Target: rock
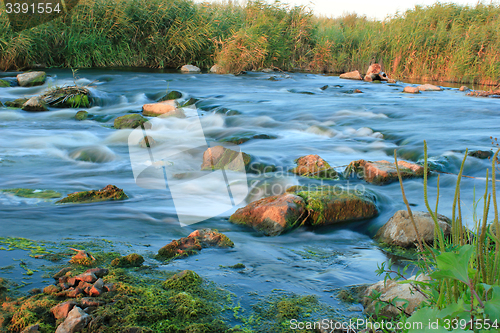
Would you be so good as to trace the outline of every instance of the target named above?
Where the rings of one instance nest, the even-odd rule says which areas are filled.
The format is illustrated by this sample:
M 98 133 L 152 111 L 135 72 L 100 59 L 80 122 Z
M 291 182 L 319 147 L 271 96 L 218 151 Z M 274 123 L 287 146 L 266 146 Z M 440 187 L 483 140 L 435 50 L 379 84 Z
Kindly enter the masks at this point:
M 226 148 L 222 146 L 215 146 L 206 150 L 203 155 L 203 162 L 201 166 L 201 171 L 211 171 L 215 170 L 224 169 L 235 171 L 240 171 L 242 172 L 249 168 L 251 160 L 251 156 L 242 152 L 240 153 L 236 151 Z
M 26 98 L 20 98 L 13 101 L 9 101 L 5 102 L 5 107 L 22 108 L 24 104 L 25 103 L 29 100 Z
M 42 292 L 42 290 L 38 288 L 34 288 L 32 289 L 28 292 L 30 295 L 34 295 L 41 294 Z
M 78 86 L 73 86 L 56 87 L 47 91 L 41 96 L 47 104 L 54 107 L 61 108 L 87 108 L 91 106 L 90 92 L 87 88 Z
M 64 276 L 73 269 L 70 267 L 66 267 L 62 269 L 55 274 L 53 276 L 54 279 L 58 280 Z
M 195 105 L 199 100 L 200 99 L 193 98 L 189 98 L 188 100 L 183 103 L 180 107 L 182 108 L 187 107 L 193 105 Z
M 185 65 L 181 67 L 181 72 L 187 72 L 192 73 L 197 72 L 201 72 L 201 69 L 199 67 L 192 65 Z
M 467 93 L 467 96 L 482 97 L 493 97 L 500 98 L 500 88 L 499 90 L 493 91 L 479 91 L 481 90 L 475 91 L 471 91 Z
M 295 162 L 298 166 L 290 171 L 295 174 L 310 178 L 315 178 L 332 179 L 338 176 L 337 172 L 325 161 L 317 155 L 309 155 L 298 158 Z
M 378 241 L 388 245 L 397 246 L 406 248 L 415 247 L 418 242 L 417 236 L 415 230 L 408 213 L 406 210 L 399 210 L 393 215 L 385 225 L 380 228 L 375 237 Z M 417 211 L 413 211 L 412 214 L 420 236 L 426 243 L 431 244 L 434 242 L 434 231 L 435 225 L 431 215 L 427 212 Z M 445 238 L 449 236 L 451 231 L 451 221 L 445 216 L 438 214 L 438 222 L 441 229 L 444 233 Z
M 354 93 L 364 93 L 362 91 L 358 89 L 354 89 L 353 92 Z
M 114 284 L 105 284 L 104 286 L 104 290 L 108 292 L 111 292 L 116 290 L 116 288 Z
M 161 248 L 158 252 L 157 258 L 164 260 L 173 258 L 177 256 L 188 256 L 196 253 L 203 248 L 212 247 L 226 248 L 234 246 L 234 243 L 225 235 L 216 230 L 206 229 L 198 230 L 193 232 L 187 237 L 172 241 L 172 242 Z
M 41 85 L 45 83 L 46 75 L 46 73 L 42 71 L 32 71 L 34 72 L 30 72 L 19 74 L 17 76 L 17 80 L 19 85 L 23 87 L 28 87 Z
M 55 333 L 74 333 L 81 332 L 87 325 L 91 321 L 91 317 L 87 314 L 80 308 L 76 305 L 69 313 L 66 319 L 63 323 L 58 326 Z
M 459 91 L 467 91 L 470 89 L 466 86 L 461 86 L 459 89 Z
M 71 301 L 66 301 L 57 305 L 53 307 L 50 311 L 54 316 L 56 320 L 66 318 L 71 310 L 78 304 L 74 301 L 70 300 Z
M 0 79 L 0 87 L 10 87 L 10 82 L 6 81 L 7 80 Z
M 120 200 L 129 199 L 122 189 L 120 189 L 113 185 L 108 185 L 102 189 L 97 191 L 93 190 L 89 191 L 77 192 L 70 194 L 65 198 L 56 202 L 57 203 L 85 203 L 105 201 L 112 200 Z
M 470 151 L 468 154 L 468 156 L 469 156 L 481 159 L 487 159 L 493 156 L 493 151 L 487 151 L 478 150 L 474 151 Z
M 375 81 L 388 81 L 389 79 L 385 73 L 381 71 L 381 65 L 379 64 L 373 64 L 369 66 L 369 67 L 364 78 L 364 81 L 370 82 Z
M 25 111 L 48 111 L 47 106 L 44 100 L 37 96 L 34 96 L 29 99 L 23 104 L 22 109 Z
M 75 119 L 79 121 L 82 121 L 87 119 L 88 117 L 88 112 L 83 110 L 79 111 L 75 114 Z
M 111 263 L 112 266 L 121 267 L 125 267 L 123 268 L 130 267 L 139 267 L 143 265 L 144 259 L 141 255 L 134 253 L 122 257 L 113 259 Z
M 114 120 L 114 128 L 117 129 L 133 129 L 139 127 L 148 121 L 147 119 L 138 114 L 128 114 L 130 115 L 126 115 L 118 117 Z
M 222 67 L 217 64 L 214 64 L 210 69 L 210 73 L 221 74 L 223 73 L 223 71 Z
M 91 265 L 95 259 L 85 251 L 84 250 L 80 250 L 72 249 L 78 252 L 77 253 L 77 254 L 73 256 L 71 260 L 70 259 L 70 263 L 82 265 L 87 266 Z
M 75 276 L 75 278 L 76 280 L 85 282 L 89 283 L 93 283 L 97 281 L 98 279 L 94 273 L 90 272 L 91 273 L 83 273 L 79 275 Z
M 41 325 L 38 324 L 30 326 L 22 331 L 20 332 L 23 333 L 40 333 L 39 328 L 40 330 L 40 326 Z
M 84 273 L 93 273 L 97 278 L 101 278 L 109 274 L 109 270 L 104 268 L 93 268 L 88 270 Z
M 404 86 L 403 92 L 405 93 L 409 93 L 416 94 L 420 93 L 420 89 L 419 91 L 418 87 L 406 86 L 405 88 Z
M 267 236 L 275 236 L 300 226 L 307 216 L 306 204 L 302 197 L 288 193 L 265 198 L 253 202 L 244 207 L 237 210 L 229 219 L 230 222 L 251 227 Z
M 176 109 L 176 102 L 172 100 L 169 100 L 160 102 L 156 103 L 148 104 L 143 105 L 142 109 L 142 113 L 144 116 L 155 117 L 160 116 L 164 117 L 168 117 L 172 116 L 180 118 L 185 118 L 184 112 L 180 109 Z
M 30 198 L 45 199 L 49 199 L 58 198 L 62 196 L 61 194 L 55 191 L 51 190 L 25 189 L 27 188 L 15 188 L 11 189 L 8 189 L 0 190 L 0 192 L 8 193 L 19 197 Z
M 355 173 L 358 178 L 361 178 L 370 183 L 377 185 L 384 185 L 398 180 L 398 178 L 395 164 L 387 161 L 374 161 L 376 162 L 361 160 L 350 162 L 345 172 L 346 176 L 348 176 Z M 399 170 L 403 179 L 418 177 L 423 177 L 424 171 L 423 167 L 414 163 L 403 161 L 398 161 Z
M 363 78 L 359 72 L 360 71 L 356 70 L 355 71 L 344 73 L 339 76 L 339 78 L 344 79 L 361 80 L 363 80 Z
M 373 218 L 378 215 L 378 209 L 375 203 L 375 197 L 368 193 L 357 193 L 357 191 L 349 190 L 340 186 L 328 186 L 319 186 L 299 187 L 295 189 L 295 194 L 303 199 L 306 204 L 305 208 L 308 214 L 307 224 L 315 226 L 336 224 Z
M 178 91 L 170 91 L 157 102 L 170 101 L 182 98 L 182 93 Z
M 375 314 L 375 302 L 371 300 L 368 296 L 372 294 L 372 291 L 381 292 L 380 301 L 390 302 L 396 297 L 404 299 L 409 302 L 408 306 L 405 311 L 407 315 L 411 315 L 415 310 L 426 298 L 412 286 L 409 282 L 400 284 L 393 280 L 387 279 L 386 282 L 380 281 L 368 287 L 363 294 L 361 302 L 365 308 L 365 313 L 370 314 Z M 381 309 L 378 315 L 390 318 L 396 317 L 400 314 L 400 310 L 391 305 L 388 305 L 382 309 Z M 421 275 L 416 278 L 415 276 L 410 277 L 407 281 L 429 281 L 429 276 Z M 395 302 L 400 307 L 406 303 L 402 301 Z
M 80 300 L 82 307 L 97 307 L 101 306 L 105 304 L 105 302 L 101 300 L 97 300 L 92 298 L 86 297 L 85 297 Z
M 150 136 L 144 136 L 139 142 L 139 146 L 143 148 L 150 148 L 156 146 L 157 144 L 156 140 L 155 140 Z
M 104 283 L 102 279 L 100 277 L 94 284 L 88 293 L 90 295 L 88 296 L 95 297 L 100 296 L 103 292 L 104 287 Z
M 273 135 L 263 134 L 257 134 L 253 132 L 245 132 L 241 133 L 220 139 L 221 142 L 229 142 L 234 144 L 237 145 L 247 142 L 251 140 L 260 139 L 276 139 L 277 137 Z
M 420 85 L 417 87 L 419 91 L 442 91 L 443 89 L 437 86 L 430 84 L 423 84 L 425 85 Z
M 197 286 L 201 284 L 203 280 L 198 274 L 191 270 L 185 270 L 176 274 L 164 281 L 164 288 L 185 291 L 191 291 L 190 289 L 195 286 Z
M 69 298 L 75 298 L 83 294 L 84 292 L 84 290 L 80 288 L 76 287 L 77 288 L 70 288 L 65 291 L 65 296 Z
M 59 286 L 53 285 L 49 285 L 43 289 L 43 292 L 46 294 L 55 294 L 61 291 L 61 288 Z
M 380 73 L 382 68 L 380 64 L 376 63 L 375 64 L 371 64 L 368 69 L 366 73 L 366 75 L 377 74 L 379 74 Z

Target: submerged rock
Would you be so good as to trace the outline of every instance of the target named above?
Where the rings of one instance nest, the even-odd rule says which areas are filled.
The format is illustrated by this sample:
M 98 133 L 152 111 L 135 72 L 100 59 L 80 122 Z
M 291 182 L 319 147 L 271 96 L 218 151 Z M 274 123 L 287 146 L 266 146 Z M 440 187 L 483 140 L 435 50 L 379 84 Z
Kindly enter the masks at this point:
M 481 159 L 487 159 L 493 156 L 493 151 L 489 151 L 475 150 L 477 151 L 472 151 L 468 153 L 468 157 L 469 156 Z
M 29 99 L 23 104 L 22 109 L 25 111 L 48 111 L 47 105 L 45 101 L 41 98 L 37 96 L 34 96 Z
M 344 73 L 339 76 L 339 78 L 344 79 L 361 80 L 363 80 L 363 78 L 359 72 L 360 71 L 356 70 L 355 71 Z
M 229 219 L 230 222 L 251 227 L 267 236 L 275 236 L 300 226 L 307 216 L 306 204 L 303 198 L 297 195 L 287 193 L 279 195 L 265 198 L 253 202 L 244 207 L 237 210 Z
M 91 320 L 91 317 L 80 308 L 76 305 L 69 313 L 64 322 L 58 326 L 55 333 L 74 333 L 81 332 L 88 324 Z
M 87 119 L 89 114 L 88 113 L 87 111 L 81 110 L 82 111 L 78 111 L 75 115 L 75 119 L 79 121 L 82 121 Z
M 241 172 L 247 170 L 250 164 L 251 160 L 251 156 L 242 152 L 241 153 L 221 146 L 216 146 L 207 149 L 203 155 L 203 162 L 201 166 L 201 171 L 211 171 L 215 170 L 224 169 Z
M 420 89 L 419 91 L 418 87 L 406 86 L 405 88 L 404 86 L 403 92 L 405 93 L 409 93 L 416 94 L 420 93 Z
M 141 255 L 134 253 L 122 257 L 113 259 L 111 263 L 112 266 L 127 268 L 130 267 L 139 267 L 143 265 L 144 259 Z
M 423 84 L 425 85 L 420 85 L 417 87 L 419 91 L 442 91 L 443 89 L 437 86 L 430 84 Z
M 30 72 L 19 74 L 17 76 L 17 80 L 19 85 L 23 87 L 28 87 L 41 85 L 45 83 L 46 75 L 46 73 L 42 71 L 32 71 L 34 72 Z
M 182 93 L 178 91 L 170 91 L 157 102 L 160 102 L 170 100 L 174 100 L 182 98 Z
M 123 190 L 113 185 L 108 185 L 100 190 L 96 191 L 96 190 L 77 192 L 70 194 L 65 198 L 56 202 L 57 203 L 87 203 L 104 201 L 113 200 L 121 200 L 128 199 L 128 197 Z
M 170 259 L 179 256 L 187 256 L 195 254 L 203 248 L 212 247 L 226 248 L 234 246 L 234 243 L 225 235 L 216 230 L 206 229 L 198 230 L 193 232 L 187 237 L 175 240 L 163 247 L 158 251 L 157 258 L 163 260 Z
M 361 178 L 370 183 L 377 185 L 384 185 L 398 180 L 397 172 L 395 164 L 387 161 L 373 161 L 358 160 L 350 163 L 345 172 L 346 176 L 348 176 L 354 173 L 359 178 Z M 399 170 L 403 179 L 417 177 L 423 177 L 424 173 L 424 168 L 417 164 L 404 161 L 398 161 Z
M 310 178 L 315 178 L 332 179 L 337 177 L 338 173 L 325 161 L 317 155 L 309 155 L 298 158 L 295 162 L 298 166 L 290 171 L 295 174 Z
M 143 105 L 142 109 L 142 113 L 144 116 L 155 117 L 159 116 L 164 117 L 168 117 L 172 116 L 180 118 L 185 118 L 184 112 L 176 107 L 176 101 L 171 100 L 161 102 L 148 104 Z
M 393 215 L 385 225 L 381 227 L 375 236 L 375 239 L 382 243 L 393 246 L 397 246 L 405 248 L 414 247 L 418 242 L 417 236 L 412 222 L 407 211 L 405 210 L 399 210 Z M 425 243 L 432 244 L 434 241 L 434 234 L 435 224 L 429 212 L 413 211 L 412 214 L 420 236 Z M 451 231 L 451 220 L 442 215 L 438 214 L 438 223 L 446 238 L 449 236 Z
M 188 72 L 192 73 L 201 72 L 201 69 L 199 67 L 192 65 L 185 65 L 181 67 L 181 72 Z
M 307 224 L 315 226 L 324 225 L 328 225 L 368 219 L 377 216 L 379 212 L 375 202 L 375 197 L 368 193 L 361 193 L 346 189 L 340 186 L 320 186 L 318 187 L 299 187 L 295 189 L 295 194 L 303 198 L 306 203 L 306 209 L 309 215 Z
M 238 145 L 247 142 L 251 140 L 262 139 L 276 139 L 277 137 L 273 135 L 263 134 L 259 134 L 248 132 L 244 133 L 238 134 L 223 138 L 219 141 L 224 142 L 229 142 Z
M 114 120 L 114 128 L 117 129 L 133 129 L 139 127 L 148 121 L 147 119 L 138 114 L 128 114 L 130 115 L 126 115 L 118 117 Z
M 18 108 L 22 108 L 23 106 L 28 100 L 27 98 L 19 98 L 13 101 L 9 101 L 5 102 L 5 106 L 9 107 Z
M 423 275 L 419 275 L 418 277 L 412 276 L 404 283 L 399 283 L 393 280 L 389 279 L 385 281 L 380 281 L 368 287 L 363 294 L 361 302 L 365 308 L 365 313 L 370 314 L 375 314 L 375 312 L 377 301 L 372 300 L 369 296 L 375 291 L 381 293 L 380 300 L 384 302 L 390 302 L 397 297 L 408 301 L 408 305 L 405 310 L 406 315 L 411 315 L 419 305 L 427 299 L 426 297 L 419 292 L 411 285 L 410 281 L 428 281 L 430 277 Z M 391 305 L 387 305 L 381 309 L 378 315 L 390 318 L 395 318 L 402 312 L 397 308 Z M 406 303 L 403 301 L 397 301 L 396 306 L 401 307 Z
M 116 158 L 114 154 L 108 147 L 104 146 L 92 146 L 88 147 L 79 148 L 74 150 L 69 153 L 69 157 L 75 160 L 87 162 L 98 163 L 104 163 L 112 161 Z
M 51 190 L 42 190 L 30 189 L 20 188 L 17 188 L 13 189 L 8 189 L 0 190 L 1 192 L 8 193 L 19 197 L 30 198 L 49 199 L 58 198 L 62 196 L 61 194 L 55 191 Z

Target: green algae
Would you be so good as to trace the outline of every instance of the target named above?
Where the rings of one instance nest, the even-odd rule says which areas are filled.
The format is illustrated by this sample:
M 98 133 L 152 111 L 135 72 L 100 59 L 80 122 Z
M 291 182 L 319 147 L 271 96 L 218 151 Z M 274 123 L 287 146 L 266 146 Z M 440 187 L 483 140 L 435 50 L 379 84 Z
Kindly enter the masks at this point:
M 404 248 L 399 246 L 387 244 L 379 241 L 378 245 L 382 250 L 388 254 L 401 258 L 411 260 L 416 260 L 419 258 L 419 254 L 416 248 Z
M 62 196 L 61 194 L 55 191 L 51 190 L 39 190 L 33 189 L 19 188 L 15 188 L 13 189 L 7 189 L 1 190 L 1 192 L 8 193 L 12 194 L 19 197 L 31 198 L 48 199 L 58 198 Z
M 126 268 L 127 267 L 139 267 L 143 265 L 144 259 L 141 255 L 135 253 L 122 257 L 113 259 L 111 262 L 112 267 L 113 266 Z
M 18 98 L 13 101 L 9 101 L 5 102 L 5 106 L 15 108 L 22 108 L 23 104 L 29 99 L 25 98 Z
M 104 188 L 98 191 L 93 190 L 89 191 L 77 192 L 70 194 L 65 198 L 56 202 L 57 204 L 66 203 L 89 203 L 105 201 L 112 200 L 123 200 L 128 199 L 128 197 L 123 190 L 116 187 L 117 186 L 109 185 Z
M 247 267 L 242 263 L 237 263 L 237 264 L 229 266 L 225 266 L 225 267 L 233 269 L 243 269 Z
M 10 87 L 10 83 L 8 81 L 0 79 L 0 87 Z
M 8 237 L 0 237 L 0 245 L 2 245 L 2 249 L 5 250 L 10 251 L 18 249 L 21 250 L 29 251 L 31 252 L 30 256 L 34 256 L 41 255 L 50 254 L 53 252 L 46 248 L 45 243 L 38 242 L 24 238 Z
M 170 100 L 175 100 L 181 98 L 182 98 L 182 93 L 178 91 L 169 91 L 171 92 L 167 92 L 167 94 L 160 99 L 159 102 Z

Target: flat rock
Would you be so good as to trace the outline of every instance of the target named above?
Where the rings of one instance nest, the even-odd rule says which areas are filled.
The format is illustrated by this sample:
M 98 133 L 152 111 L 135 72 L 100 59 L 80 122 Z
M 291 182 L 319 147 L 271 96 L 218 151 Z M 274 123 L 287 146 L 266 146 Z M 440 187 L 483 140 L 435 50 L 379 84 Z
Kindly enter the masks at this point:
M 70 194 L 65 198 L 56 202 L 57 203 L 85 203 L 105 201 L 112 200 L 121 200 L 128 199 L 128 197 L 123 190 L 113 185 L 108 185 L 100 190 L 96 191 L 96 190 L 77 192 Z
M 405 311 L 407 315 L 411 315 L 415 310 L 426 298 L 411 285 L 409 281 L 426 281 L 430 278 L 424 275 L 421 275 L 417 277 L 413 276 L 409 278 L 407 283 L 399 283 L 393 280 L 380 281 L 368 287 L 363 294 L 361 302 L 365 308 L 365 313 L 370 314 L 375 314 L 375 302 L 371 300 L 368 296 L 371 295 L 373 291 L 381 292 L 380 300 L 387 302 L 391 302 L 396 297 L 407 300 L 409 303 Z M 391 305 L 388 305 L 379 311 L 379 316 L 384 316 L 390 318 L 395 318 L 401 313 L 399 309 Z M 406 303 L 402 301 L 399 301 L 395 304 L 400 307 Z
M 320 156 L 316 155 L 309 155 L 298 158 L 295 162 L 298 166 L 290 171 L 295 174 L 310 178 L 318 178 L 329 179 L 336 178 L 338 175 L 336 171 L 324 160 Z
M 176 240 L 174 240 L 159 250 L 157 257 L 163 260 L 172 258 L 178 256 L 188 256 L 196 253 L 203 248 L 211 247 L 226 248 L 233 247 L 234 243 L 225 235 L 216 230 L 208 229 L 203 229 L 201 230 L 197 230 L 193 232 L 187 237 Z
M 253 202 L 244 207 L 239 209 L 230 217 L 229 221 L 233 223 L 251 227 L 267 236 L 275 236 L 300 226 L 307 216 L 306 204 L 303 198 L 297 195 L 287 193 L 261 199 Z
M 201 69 L 199 67 L 192 65 L 185 65 L 181 67 L 181 72 L 192 72 L 190 73 L 197 72 L 201 72 Z
M 45 101 L 41 98 L 37 96 L 34 96 L 29 99 L 23 104 L 22 109 L 25 111 L 39 112 L 44 111 L 48 111 L 47 105 Z
M 161 116 L 164 117 L 170 117 L 172 116 L 180 118 L 185 118 L 185 114 L 181 109 L 177 109 L 177 103 L 173 100 L 162 101 L 162 102 L 147 104 L 143 105 L 142 109 L 142 113 L 144 116 L 155 117 Z
M 414 247 L 418 242 L 417 236 L 412 222 L 407 211 L 405 210 L 399 210 L 393 215 L 385 225 L 380 228 L 375 237 L 378 241 L 388 245 L 400 246 L 405 248 Z M 417 211 L 413 211 L 412 214 L 420 236 L 426 243 L 431 244 L 434 242 L 434 230 L 435 226 L 434 221 L 428 212 Z M 445 237 L 449 236 L 451 231 L 451 220 L 442 215 L 438 214 L 438 223 Z
M 29 87 L 34 86 L 41 85 L 45 83 L 46 75 L 46 73 L 42 71 L 32 71 L 34 72 L 30 72 L 19 74 L 17 76 L 17 80 L 19 85 L 23 87 Z
M 398 178 L 395 164 L 387 161 L 375 161 L 375 162 L 363 160 L 358 160 L 350 163 L 345 172 L 347 176 L 354 173 L 359 178 L 361 178 L 370 183 L 377 185 L 384 185 L 398 180 Z M 398 161 L 398 165 L 403 179 L 418 177 L 423 177 L 424 173 L 424 168 L 421 166 L 414 163 L 403 161 Z
M 353 71 L 341 74 L 339 77 L 339 78 L 344 79 L 361 80 L 363 80 L 363 78 L 359 72 L 360 71 L 356 70 L 354 71 Z
M 420 85 L 417 87 L 419 91 L 442 91 L 443 89 L 437 86 L 430 84 L 423 84 L 425 85 Z
M 416 94 L 420 93 L 420 91 L 418 87 L 406 86 L 405 88 L 404 86 L 403 92 L 405 93 L 409 93 Z
M 91 317 L 80 308 L 76 305 L 69 313 L 64 322 L 58 326 L 55 333 L 74 333 L 81 332 L 87 325 L 91 321 Z

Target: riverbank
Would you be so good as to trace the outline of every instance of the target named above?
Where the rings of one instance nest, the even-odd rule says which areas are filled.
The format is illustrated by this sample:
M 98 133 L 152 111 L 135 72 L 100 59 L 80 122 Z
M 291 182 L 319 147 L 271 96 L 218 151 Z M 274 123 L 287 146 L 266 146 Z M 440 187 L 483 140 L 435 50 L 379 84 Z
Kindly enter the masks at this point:
M 83 68 L 125 66 L 129 67 L 176 68 L 189 63 L 207 69 L 217 62 L 225 72 L 237 73 L 243 70 L 270 68 L 318 72 L 339 73 L 366 68 L 375 61 L 385 64 L 384 72 L 397 79 L 411 79 L 494 85 L 500 84 L 500 64 L 498 57 L 500 46 L 500 35 L 497 28 L 500 24 L 500 5 L 480 4 L 473 7 L 439 3 L 429 7 L 419 7 L 379 22 L 352 14 L 334 19 L 317 17 L 306 8 L 276 4 L 272 5 L 249 1 L 245 6 L 231 3 L 219 4 L 195 4 L 189 1 L 179 0 L 169 2 L 134 0 L 82 0 L 70 13 L 28 30 L 14 32 L 9 24 L 7 15 L 0 15 L 0 70 L 43 67 Z M 3 7 L 0 13 L 5 14 Z

